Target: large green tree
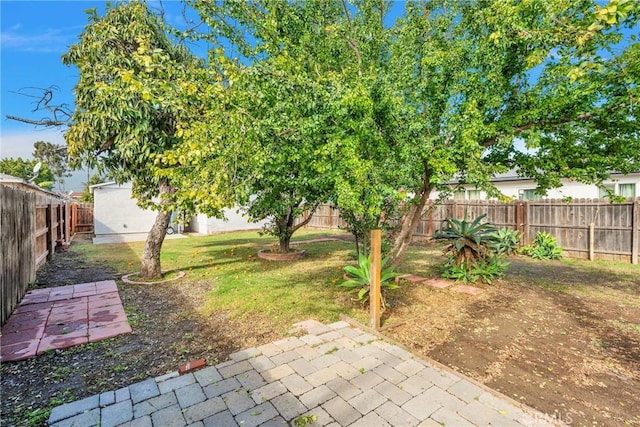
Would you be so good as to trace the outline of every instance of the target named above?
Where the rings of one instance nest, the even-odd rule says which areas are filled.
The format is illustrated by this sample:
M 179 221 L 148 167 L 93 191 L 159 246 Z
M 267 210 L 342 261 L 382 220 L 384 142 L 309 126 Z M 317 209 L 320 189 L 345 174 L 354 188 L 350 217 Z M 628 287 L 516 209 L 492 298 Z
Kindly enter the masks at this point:
M 330 183 L 328 197 L 354 222 L 360 221 L 359 233 L 380 224 L 389 200 L 403 213 L 392 250 L 397 262 L 402 258 L 434 190 L 447 191 L 453 177 L 497 194 L 489 182 L 495 173 L 513 169 L 537 180 L 540 190 L 559 185 L 561 177 L 599 184 L 611 170 L 626 172 L 640 168 L 640 147 L 637 124 L 639 49 L 633 38 L 623 50 L 618 43 L 628 33 L 638 36 L 638 4 L 628 0 L 612 0 L 604 6 L 585 0 L 482 1 L 418 0 L 407 2 L 403 16 L 393 23 L 389 19 L 389 2 L 341 1 L 278 2 L 193 2 L 212 31 L 207 37 L 230 58 L 241 54 L 238 80 L 229 79 L 229 88 L 249 105 L 238 102 L 234 133 L 251 142 L 273 163 L 257 157 L 242 171 L 254 194 L 274 188 L 287 193 L 273 182 L 310 183 L 317 190 Z M 264 206 L 276 207 L 280 200 L 272 196 Z
M 203 62 L 190 54 L 188 50 L 172 41 L 162 21 L 140 1 L 110 6 L 104 16 L 98 16 L 94 10 L 89 13 L 89 22 L 77 43 L 62 57 L 65 64 L 78 66 L 80 78 L 75 88 L 75 110 L 71 119 L 71 125 L 65 136 L 71 156 L 76 159 L 98 156 L 99 168 L 106 170 L 120 182 L 132 180 L 133 194 L 140 206 L 156 209 L 158 213 L 143 250 L 140 276 L 147 278 L 161 277 L 160 252 L 172 210 L 176 208 L 176 194 L 180 188 L 163 169 L 171 166 L 160 162 L 158 156 L 184 142 L 181 130 L 197 118 L 196 110 L 200 89 L 197 85 L 203 69 Z M 185 167 L 182 163 L 173 167 Z
M 637 36 L 638 6 L 632 2 L 614 0 L 603 10 L 590 1 L 487 1 L 476 4 L 460 1 L 417 1 L 408 3 L 405 17 L 398 23 L 391 64 L 403 101 L 399 111 L 403 144 L 400 151 L 411 168 L 413 199 L 405 216 L 394 246 L 396 256 L 401 257 L 409 244 L 432 190 L 445 188 L 448 181 L 454 177 L 495 193 L 489 182 L 494 173 L 516 168 L 521 175 L 536 179 L 540 190 L 560 185 L 560 177 L 573 178 L 584 182 L 599 183 L 613 170 L 628 172 L 640 168 L 640 142 L 637 123 L 639 64 L 639 45 L 632 41 L 625 50 L 615 46 L 623 37 L 622 29 L 629 26 Z
M 225 133 L 235 135 L 237 149 L 247 154 L 237 164 L 237 179 L 240 184 L 236 193 L 238 201 L 253 220 L 268 220 L 266 231 L 279 239 L 279 251 L 288 252 L 292 234 L 311 219 L 311 214 L 301 221 L 302 212 L 313 212 L 319 203 L 329 200 L 332 188 L 329 154 L 324 150 L 328 136 L 327 125 L 330 91 L 324 81 L 334 62 L 334 52 L 324 38 L 328 36 L 325 29 L 333 24 L 338 13 L 335 3 L 322 1 L 298 2 L 277 2 L 265 1 L 249 3 L 194 3 L 213 30 L 210 39 L 217 44 L 223 36 L 245 60 L 224 68 L 224 79 L 229 83 L 225 93 L 233 108 L 228 111 L 237 118 L 230 121 L 225 115 Z M 213 167 L 205 155 L 196 170 L 210 171 Z M 230 25 L 231 21 L 241 29 L 235 31 Z

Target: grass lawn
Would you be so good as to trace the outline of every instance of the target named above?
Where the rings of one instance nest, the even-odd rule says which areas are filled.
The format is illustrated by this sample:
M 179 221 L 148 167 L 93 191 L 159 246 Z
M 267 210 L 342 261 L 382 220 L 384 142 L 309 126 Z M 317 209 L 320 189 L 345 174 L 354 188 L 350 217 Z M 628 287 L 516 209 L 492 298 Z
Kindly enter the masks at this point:
M 206 283 L 208 288 L 200 304 L 195 308 L 200 316 L 210 316 L 217 311 L 228 311 L 231 318 L 271 322 L 271 328 L 283 334 L 289 329 L 292 323 L 309 318 L 315 318 L 321 321 L 336 321 L 341 313 L 353 314 L 353 310 L 343 305 L 348 299 L 343 290 L 335 286 L 342 278 L 342 268 L 354 253 L 354 243 L 342 241 L 334 241 L 300 245 L 306 250 L 306 257 L 300 261 L 280 263 L 267 261 L 257 258 L 257 250 L 269 247 L 275 239 L 260 235 L 256 232 L 233 233 L 164 240 L 161 260 L 163 271 L 184 270 L 187 274 L 181 283 L 193 282 Z M 143 242 L 114 245 L 83 245 L 78 247 L 89 261 L 98 261 L 109 264 L 114 270 L 122 273 L 138 271 Z M 293 241 L 321 238 L 338 234 L 305 229 L 300 231 L 294 236 Z

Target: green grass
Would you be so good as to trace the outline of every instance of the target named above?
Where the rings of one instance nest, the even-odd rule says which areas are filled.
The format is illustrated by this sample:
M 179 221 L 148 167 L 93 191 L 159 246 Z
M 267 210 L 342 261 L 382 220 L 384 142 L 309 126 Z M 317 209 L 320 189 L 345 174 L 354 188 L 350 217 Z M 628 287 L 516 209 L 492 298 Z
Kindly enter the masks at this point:
M 187 276 L 174 282 L 176 287 L 189 282 L 205 283 L 209 288 L 196 310 L 203 316 L 210 316 L 213 312 L 226 311 L 233 318 L 249 321 L 254 318 L 273 322 L 274 329 L 286 331 L 292 323 L 310 318 L 322 321 L 336 321 L 342 312 L 366 323 L 368 315 L 366 307 L 349 301 L 350 295 L 336 285 L 342 281 L 342 267 L 347 264 L 355 264 L 353 243 L 341 241 L 302 244 L 308 255 L 300 261 L 279 263 L 257 259 L 257 251 L 274 243 L 273 237 L 261 236 L 255 231 L 165 240 L 162 251 L 162 268 L 167 271 L 184 270 Z M 521 285 L 539 287 L 549 291 L 615 301 L 627 306 L 640 304 L 634 290 L 640 267 L 629 264 L 603 261 L 592 262 L 572 259 L 550 262 L 520 257 L 514 260 L 503 281 Z M 76 246 L 89 260 L 106 264 L 118 273 L 134 272 L 139 269 L 143 242 L 108 245 L 80 245 Z M 438 277 L 444 258 L 438 246 L 416 245 L 409 249 L 406 258 L 396 270 L 426 277 Z M 294 237 L 294 241 L 327 237 L 340 232 L 302 229 Z
M 341 241 L 325 242 L 301 245 L 307 252 L 306 258 L 294 262 L 276 263 L 257 258 L 257 251 L 273 243 L 273 238 L 261 236 L 256 232 L 240 232 L 235 233 L 164 240 L 161 261 L 163 270 L 182 270 L 187 273 L 185 278 L 175 281 L 178 285 L 187 281 L 206 282 L 211 288 L 197 310 L 204 316 L 220 310 L 228 311 L 232 317 L 246 319 L 259 315 L 272 320 L 284 328 L 288 328 L 291 323 L 309 318 L 315 318 L 321 321 L 336 321 L 341 313 L 351 313 L 351 308 L 345 306 L 345 291 L 337 286 L 342 276 L 342 267 L 347 263 L 349 252 L 353 252 L 353 243 Z M 78 245 L 77 247 L 89 261 L 97 261 L 107 265 L 119 273 L 139 270 L 143 242 L 107 245 Z M 294 236 L 294 240 L 301 240 L 321 238 L 337 234 L 313 230 L 302 230 Z

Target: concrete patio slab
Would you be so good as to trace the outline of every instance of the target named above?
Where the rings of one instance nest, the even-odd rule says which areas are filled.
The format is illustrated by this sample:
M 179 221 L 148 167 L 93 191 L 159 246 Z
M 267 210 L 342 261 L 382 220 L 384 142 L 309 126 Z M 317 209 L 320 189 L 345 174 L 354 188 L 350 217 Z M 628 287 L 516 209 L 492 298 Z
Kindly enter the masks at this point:
M 2 329 L 1 340 L 0 362 L 16 361 L 30 358 L 49 350 L 64 348 L 104 339 L 131 332 L 115 281 L 105 281 L 58 287 L 38 289 L 28 292 Z
M 95 426 L 237 426 L 279 426 L 298 425 L 321 426 L 436 426 L 441 425 L 468 426 L 545 426 L 558 424 L 555 419 L 525 406 L 435 362 L 419 358 L 399 346 L 343 321 L 327 325 L 311 320 L 294 325 L 297 335 L 232 354 L 229 361 L 181 375 L 176 372 L 145 380 L 118 390 L 107 392 L 53 408 L 48 423 L 56 427 L 72 425 Z

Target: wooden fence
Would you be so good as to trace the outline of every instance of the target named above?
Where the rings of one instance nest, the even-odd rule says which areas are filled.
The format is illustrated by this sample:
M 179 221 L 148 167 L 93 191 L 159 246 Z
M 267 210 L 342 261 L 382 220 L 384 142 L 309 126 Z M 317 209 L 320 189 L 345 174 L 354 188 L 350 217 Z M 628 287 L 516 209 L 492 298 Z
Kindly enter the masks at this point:
M 93 226 L 94 228 L 93 220 L 94 212 L 92 204 L 75 204 L 71 206 L 72 230 L 73 228 L 74 233 L 93 233 Z
M 69 243 L 76 230 L 74 224 L 75 220 L 72 212 L 77 211 L 73 204 L 50 193 L 33 189 L 26 185 L 0 185 L 0 245 L 2 250 L 0 260 L 0 318 L 2 325 L 25 294 L 29 283 L 35 281 L 37 269 L 54 256 L 56 247 Z
M 413 237 L 420 238 L 430 238 L 440 227 L 446 218 L 451 217 L 462 219 L 466 214 L 468 218 L 474 218 L 482 214 L 487 214 L 486 220 L 498 226 L 522 231 L 522 245 L 530 243 L 538 231 L 543 231 L 555 236 L 565 256 L 592 259 L 596 258 L 638 263 L 640 239 L 640 197 L 620 203 L 612 203 L 607 199 L 574 199 L 571 203 L 553 199 L 522 201 L 504 203 L 493 201 L 447 201 L 434 207 L 431 201 Z M 317 210 L 308 226 L 327 229 L 343 228 L 346 224 L 339 216 L 338 211 L 324 204 Z

